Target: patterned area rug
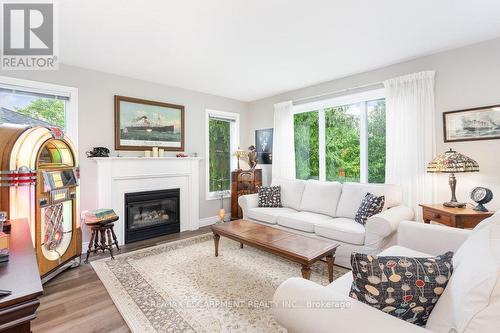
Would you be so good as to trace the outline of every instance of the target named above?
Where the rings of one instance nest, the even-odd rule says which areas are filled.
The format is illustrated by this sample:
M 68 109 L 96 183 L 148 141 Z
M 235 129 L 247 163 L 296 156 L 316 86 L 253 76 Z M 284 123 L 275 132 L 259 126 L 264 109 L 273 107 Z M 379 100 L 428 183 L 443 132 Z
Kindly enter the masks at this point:
M 116 256 L 115 260 L 105 259 L 92 262 L 93 267 L 128 325 L 133 332 L 281 332 L 286 331 L 274 321 L 271 311 L 271 302 L 274 292 L 281 282 L 290 277 L 300 276 L 300 266 L 289 261 L 247 246 L 240 250 L 239 243 L 221 237 L 219 248 L 219 257 L 214 257 L 214 243 L 211 233 L 187 239 L 160 245 Z M 328 284 L 327 263 L 319 262 L 312 267 L 311 280 L 324 285 Z M 338 278 L 348 270 L 334 266 L 334 278 Z

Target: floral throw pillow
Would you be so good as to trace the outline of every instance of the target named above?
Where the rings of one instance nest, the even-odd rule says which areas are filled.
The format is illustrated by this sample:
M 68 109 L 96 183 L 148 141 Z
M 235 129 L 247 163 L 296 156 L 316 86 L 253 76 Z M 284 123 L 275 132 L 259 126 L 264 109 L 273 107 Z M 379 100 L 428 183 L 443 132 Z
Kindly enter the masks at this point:
M 392 256 L 373 256 L 364 254 L 354 253 L 351 256 L 352 273 L 354 278 L 350 293 L 351 297 L 396 317 L 419 326 L 425 326 L 428 318 L 446 286 L 453 271 L 453 252 L 448 252 L 440 256 L 416 258 Z
M 261 186 L 258 190 L 258 207 L 282 207 L 281 198 L 281 186 Z
M 374 195 L 370 193 L 367 193 L 360 206 L 355 216 L 355 221 L 363 225 L 365 225 L 368 218 L 372 216 L 381 212 L 383 208 L 385 201 L 385 196 L 381 196 L 379 197 Z

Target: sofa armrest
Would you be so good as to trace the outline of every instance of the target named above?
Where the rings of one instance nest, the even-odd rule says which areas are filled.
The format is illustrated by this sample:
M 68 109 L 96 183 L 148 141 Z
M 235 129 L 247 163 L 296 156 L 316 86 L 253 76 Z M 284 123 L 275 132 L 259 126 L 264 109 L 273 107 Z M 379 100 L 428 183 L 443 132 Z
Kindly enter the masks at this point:
M 382 327 L 385 332 L 421 333 L 430 331 L 392 316 L 385 313 L 368 305 L 341 294 L 330 287 L 324 287 L 308 280 L 297 278 L 290 278 L 279 286 L 274 295 L 273 302 L 273 314 L 278 323 L 285 327 L 290 332 L 299 333 L 304 332 L 327 333 L 344 332 L 348 333 L 355 332 L 372 332 Z
M 244 220 L 245 219 L 247 219 L 247 214 L 249 209 L 252 208 L 258 207 L 258 195 L 259 194 L 255 193 L 254 194 L 244 195 L 239 197 L 238 199 L 238 203 L 242 210 Z
M 397 239 L 398 245 L 410 248 L 414 250 L 434 255 L 439 255 L 449 251 L 455 252 L 473 231 L 470 230 L 462 229 L 439 225 L 428 224 L 410 221 L 405 221 L 399 224 L 397 235 Z
M 400 205 L 386 210 L 369 218 L 366 223 L 365 228 L 365 245 L 376 247 L 375 245 L 381 243 L 388 237 L 397 231 L 400 222 L 406 220 L 411 220 L 414 216 L 413 210 L 408 207 Z

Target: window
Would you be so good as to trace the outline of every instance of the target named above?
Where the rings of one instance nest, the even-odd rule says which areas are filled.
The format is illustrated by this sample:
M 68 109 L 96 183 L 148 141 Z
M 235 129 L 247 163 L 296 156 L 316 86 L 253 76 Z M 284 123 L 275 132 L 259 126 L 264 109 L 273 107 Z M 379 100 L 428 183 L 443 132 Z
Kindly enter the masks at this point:
M 294 128 L 295 134 L 294 138 L 296 159 L 296 177 L 300 179 L 319 179 L 319 135 L 318 112 L 297 113 L 294 117 Z
M 370 101 L 366 102 L 367 118 L 368 151 L 368 183 L 385 183 L 386 142 L 386 138 L 385 134 L 386 130 L 385 105 L 385 99 L 379 99 Z
M 207 199 L 216 199 L 218 191 L 229 191 L 231 184 L 231 170 L 235 168 L 235 162 L 232 153 L 238 148 L 238 137 L 239 115 L 235 113 L 207 110 L 207 154 L 208 158 L 207 163 Z
M 0 77 L 0 123 L 11 123 L 23 125 L 42 126 L 58 127 L 64 130 L 76 145 L 77 135 L 77 89 L 32 81 L 16 79 L 7 77 Z
M 296 159 L 296 179 L 314 179 L 345 182 L 384 183 L 385 179 L 385 100 L 383 96 L 383 90 L 376 90 L 370 92 L 302 105 L 295 106 L 294 125 L 294 135 Z

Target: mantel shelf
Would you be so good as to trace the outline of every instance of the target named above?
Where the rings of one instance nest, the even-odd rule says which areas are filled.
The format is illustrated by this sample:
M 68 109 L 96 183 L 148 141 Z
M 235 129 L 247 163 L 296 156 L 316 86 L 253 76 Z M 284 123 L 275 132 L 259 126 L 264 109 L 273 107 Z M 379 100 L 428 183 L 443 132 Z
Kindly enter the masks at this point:
M 110 161 L 108 160 L 119 161 L 132 160 L 136 161 L 143 160 L 149 160 L 147 161 L 153 160 L 162 161 L 169 160 L 167 161 L 178 160 L 180 161 L 185 160 L 202 160 L 202 158 L 200 157 L 170 157 L 172 156 L 164 157 L 148 157 L 128 156 L 118 157 L 114 156 L 116 157 L 93 157 L 89 158 L 97 162 L 102 161 Z

